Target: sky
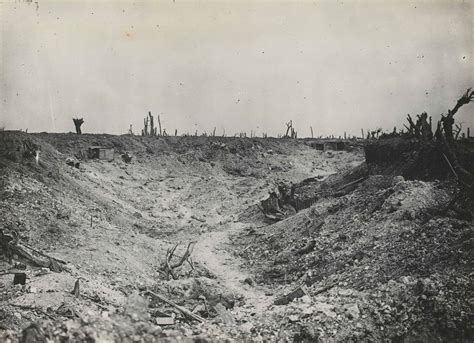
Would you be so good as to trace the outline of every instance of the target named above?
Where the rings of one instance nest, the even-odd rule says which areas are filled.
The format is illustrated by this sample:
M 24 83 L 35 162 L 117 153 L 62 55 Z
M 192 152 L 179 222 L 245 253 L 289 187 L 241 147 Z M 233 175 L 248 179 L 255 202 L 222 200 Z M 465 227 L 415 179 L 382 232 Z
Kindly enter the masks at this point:
M 38 132 L 74 132 L 73 117 L 84 117 L 83 133 L 125 134 L 133 124 L 133 131 L 138 134 L 143 127 L 143 119 L 149 111 L 159 116 L 168 133 L 190 133 L 216 130 L 217 134 L 233 135 L 238 132 L 275 135 L 285 132 L 285 123 L 292 119 L 299 137 L 310 136 L 310 125 L 316 135 L 360 135 L 361 130 L 383 128 L 387 130 L 402 126 L 408 113 L 415 115 L 425 111 L 436 119 L 452 107 L 463 92 L 474 84 L 474 1 L 308 1 L 304 0 L 230 1 L 51 1 L 3 0 L 0 4 L 0 127 Z M 474 103 L 462 108 L 455 117 L 474 132 Z

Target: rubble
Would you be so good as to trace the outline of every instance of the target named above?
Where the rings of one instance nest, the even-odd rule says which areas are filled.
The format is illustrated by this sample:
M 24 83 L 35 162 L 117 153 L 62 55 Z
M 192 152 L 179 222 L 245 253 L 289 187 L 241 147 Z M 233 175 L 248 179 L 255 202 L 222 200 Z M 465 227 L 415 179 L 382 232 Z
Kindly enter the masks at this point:
M 366 165 L 361 150 L 334 152 L 331 158 L 298 139 L 136 136 L 29 134 L 27 139 L 41 148 L 41 160 L 37 166 L 32 157 L 16 156 L 15 162 L 0 153 L 0 205 L 3 233 L 0 269 L 8 274 L 0 274 L 0 341 L 39 340 L 88 341 L 172 341 L 193 339 L 207 341 L 403 341 L 469 341 L 473 334 L 469 319 L 471 300 L 472 223 L 451 208 L 443 212 L 457 191 L 458 183 L 450 178 L 412 180 L 401 170 L 374 175 L 374 165 Z M 77 156 L 92 146 L 112 146 L 118 157 L 127 154 L 134 157 L 129 163 L 123 159 L 87 161 L 86 154 L 81 161 L 83 172 L 79 173 L 64 163 L 64 156 Z M 25 273 L 26 285 L 14 285 L 12 272 Z M 264 205 L 260 202 L 271 192 L 275 192 L 275 197 Z M 11 142 L 21 142 L 24 138 L 19 132 Z M 19 253 L 18 246 L 22 246 L 27 255 Z M 264 213 L 257 206 L 267 207 Z

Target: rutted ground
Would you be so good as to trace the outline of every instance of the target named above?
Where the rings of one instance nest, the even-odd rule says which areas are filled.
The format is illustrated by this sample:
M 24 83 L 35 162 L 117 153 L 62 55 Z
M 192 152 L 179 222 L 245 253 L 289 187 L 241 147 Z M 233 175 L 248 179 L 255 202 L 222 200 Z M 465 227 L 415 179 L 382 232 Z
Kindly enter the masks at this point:
M 275 337 L 276 333 L 261 333 L 254 330 L 264 319 L 278 289 L 254 282 L 256 277 L 242 267 L 243 261 L 236 257 L 229 237 L 242 234 L 256 225 L 239 223 L 239 217 L 246 209 L 266 196 L 278 180 L 297 182 L 316 175 L 326 175 L 355 166 L 363 160 L 360 153 L 323 154 L 299 142 L 280 140 L 254 140 L 206 138 L 162 139 L 85 135 L 81 137 L 69 135 L 19 135 L 18 140 L 31 140 L 42 147 L 40 163 L 21 158 L 15 162 L 2 158 L 1 194 L 2 227 L 18 231 L 25 242 L 69 262 L 67 270 L 61 273 L 44 273 L 27 266 L 28 282 L 24 288 L 13 287 L 9 276 L 1 276 L 2 287 L 2 337 L 15 340 L 21 328 L 45 318 L 45 329 L 70 338 L 83 339 L 87 336 L 101 339 L 121 337 L 151 339 L 165 336 L 223 338 Z M 141 295 L 146 288 L 166 295 L 191 310 L 202 304 L 199 295 L 205 295 L 210 305 L 208 323 L 199 325 L 190 324 L 179 312 L 153 301 L 151 307 L 160 309 L 176 316 L 177 324 L 164 331 L 154 323 L 153 310 L 148 310 L 148 301 Z M 129 165 L 117 157 L 114 162 L 92 161 L 82 162 L 80 170 L 65 165 L 66 158 L 94 144 L 113 144 L 118 151 L 130 151 L 134 157 Z M 167 280 L 162 264 L 167 249 L 180 241 L 179 254 L 189 240 L 197 242 L 193 254 L 195 269 L 184 266 L 180 271 L 179 280 Z M 70 293 L 77 278 L 81 283 L 82 297 L 76 299 Z M 223 303 L 230 313 L 229 318 L 213 309 Z M 5 262 L 1 269 L 9 267 Z

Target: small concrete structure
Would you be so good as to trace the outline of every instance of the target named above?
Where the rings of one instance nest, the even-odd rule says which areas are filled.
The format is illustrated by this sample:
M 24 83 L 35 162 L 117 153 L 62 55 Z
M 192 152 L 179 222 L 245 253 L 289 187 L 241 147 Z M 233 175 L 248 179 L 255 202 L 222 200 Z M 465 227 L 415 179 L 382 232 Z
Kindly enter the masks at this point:
M 319 140 L 317 141 L 313 141 L 309 142 L 309 145 L 317 150 L 324 151 L 332 150 L 333 151 L 340 151 L 347 150 L 347 145 L 345 141 L 332 140 L 328 141 L 323 140 Z
M 101 146 L 92 146 L 88 148 L 88 158 L 91 159 L 96 159 L 110 161 L 114 160 L 114 149 Z
M 324 150 L 342 151 L 346 149 L 346 145 L 345 142 L 341 141 L 329 141 L 324 143 Z

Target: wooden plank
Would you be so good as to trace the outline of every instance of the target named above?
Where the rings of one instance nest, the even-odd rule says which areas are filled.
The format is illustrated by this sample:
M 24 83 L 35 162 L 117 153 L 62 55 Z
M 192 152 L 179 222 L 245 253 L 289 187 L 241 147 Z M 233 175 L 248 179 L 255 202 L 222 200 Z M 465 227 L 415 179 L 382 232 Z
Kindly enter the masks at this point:
M 174 318 L 172 317 L 157 317 L 155 320 L 157 325 L 174 325 L 175 323 Z

